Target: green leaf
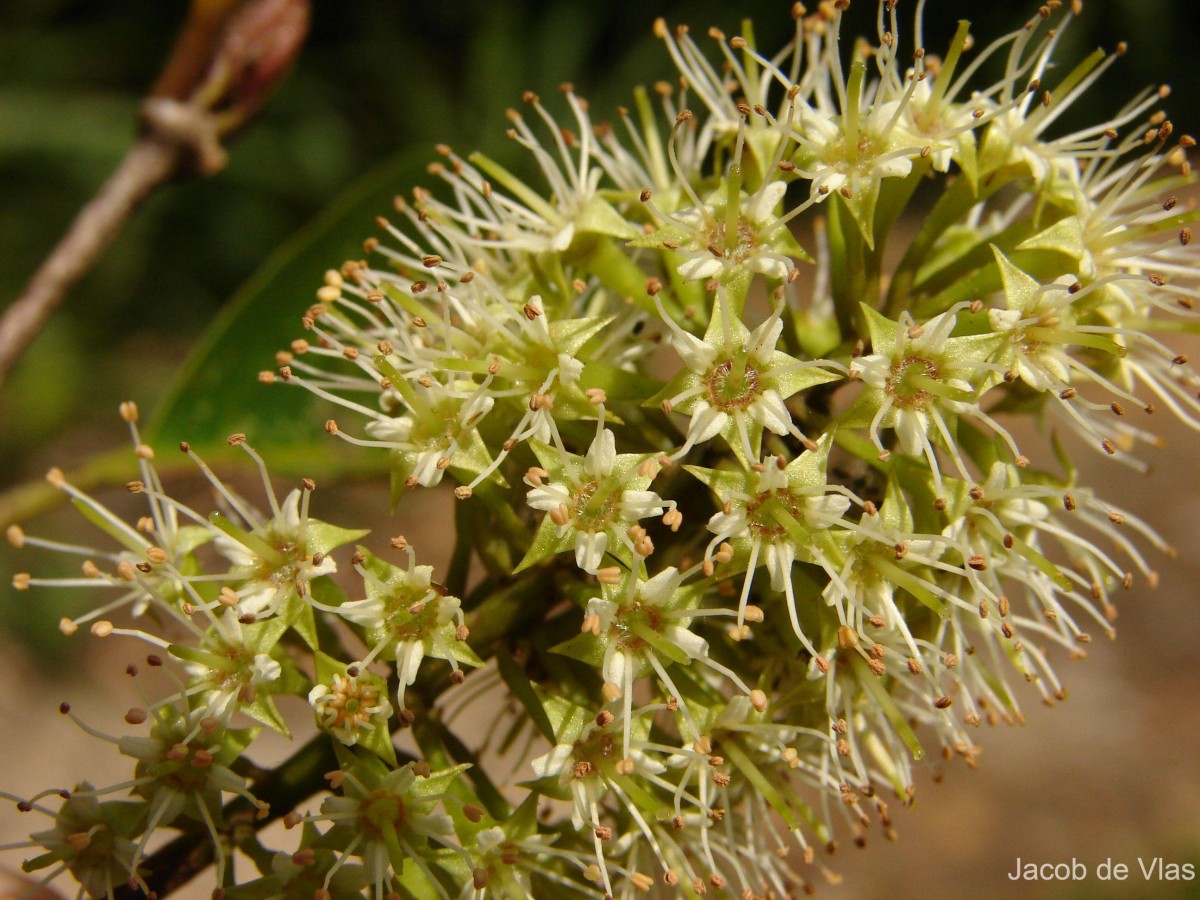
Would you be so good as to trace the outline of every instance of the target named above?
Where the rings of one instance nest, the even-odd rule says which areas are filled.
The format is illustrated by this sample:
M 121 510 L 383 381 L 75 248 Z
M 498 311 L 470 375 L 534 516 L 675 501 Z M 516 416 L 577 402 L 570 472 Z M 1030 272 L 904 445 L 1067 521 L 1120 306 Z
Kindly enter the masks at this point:
M 533 688 L 531 683 L 509 652 L 502 647 L 497 654 L 497 660 L 500 673 L 507 686 L 529 715 L 531 721 L 552 744 L 556 742 L 555 731 L 546 711 Z

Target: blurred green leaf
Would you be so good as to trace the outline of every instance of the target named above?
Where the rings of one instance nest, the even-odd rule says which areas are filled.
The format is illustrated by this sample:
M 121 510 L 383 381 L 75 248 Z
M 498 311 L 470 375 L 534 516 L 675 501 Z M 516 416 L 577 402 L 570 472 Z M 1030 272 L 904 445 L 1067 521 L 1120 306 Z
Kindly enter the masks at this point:
M 274 354 L 304 334 L 299 321 L 321 285 L 323 272 L 346 258 L 361 256 L 361 242 L 373 227 L 374 216 L 390 208 L 392 195 L 419 179 L 430 154 L 424 150 L 401 153 L 360 178 L 319 215 L 270 256 L 215 319 L 186 362 L 148 429 L 150 439 L 171 442 L 184 439 L 198 448 L 222 447 L 229 432 L 245 431 L 257 447 L 270 455 L 272 466 L 287 469 L 299 463 L 319 440 L 323 457 L 336 454 L 341 445 L 324 434 L 315 398 L 304 390 L 282 384 L 264 385 L 257 380 L 258 372 L 274 368 Z
M 132 98 L 100 91 L 81 92 L 76 90 L 7 87 L 0 98 L 0 159 L 10 162 L 19 157 L 45 161 L 46 157 L 58 157 L 59 162 L 69 162 L 60 171 L 78 175 L 86 182 L 102 175 L 120 160 L 135 136 L 138 106 Z

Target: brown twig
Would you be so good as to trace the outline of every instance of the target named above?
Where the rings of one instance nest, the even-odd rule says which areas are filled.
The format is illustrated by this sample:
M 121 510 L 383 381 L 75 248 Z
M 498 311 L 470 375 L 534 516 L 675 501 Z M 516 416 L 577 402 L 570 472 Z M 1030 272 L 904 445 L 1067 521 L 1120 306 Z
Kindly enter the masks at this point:
M 0 387 L 26 348 L 77 281 L 90 270 L 138 207 L 162 184 L 183 174 L 211 175 L 225 165 L 223 142 L 250 120 L 285 74 L 308 31 L 309 0 L 223 0 L 217 4 L 195 0 L 187 23 L 161 78 L 142 107 L 142 134 L 96 196 L 81 210 L 67 233 L 36 272 L 22 295 L 0 316 Z
M 0 386 L 20 356 L 76 282 L 91 269 L 104 250 L 111 244 L 134 211 L 155 189 L 175 174 L 189 151 L 179 144 L 149 133 L 137 141 L 100 191 L 79 213 L 67 233 L 39 268 L 20 297 L 5 312 L 0 321 Z

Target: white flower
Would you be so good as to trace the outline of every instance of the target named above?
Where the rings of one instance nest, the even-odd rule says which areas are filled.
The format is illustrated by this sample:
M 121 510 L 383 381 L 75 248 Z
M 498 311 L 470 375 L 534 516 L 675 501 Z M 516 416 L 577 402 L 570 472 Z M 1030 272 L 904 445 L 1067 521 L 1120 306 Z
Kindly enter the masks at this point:
M 1002 343 L 1000 335 L 990 334 L 950 337 L 957 324 L 957 314 L 968 304 L 961 304 L 917 325 L 906 310 L 894 323 L 873 310 L 866 310 L 874 353 L 851 362 L 851 369 L 870 389 L 860 399 L 863 410 L 871 415 L 869 436 L 884 460 L 890 456 L 880 437 L 880 429 L 893 428 L 902 453 L 926 459 L 940 497 L 943 492 L 941 471 L 935 444 L 950 457 L 961 479 L 969 480 L 968 470 L 952 434 L 950 422 L 959 415 L 981 420 L 1003 439 L 1019 465 L 1025 462 L 1009 432 L 982 410 L 978 397 L 999 380 L 999 366 L 990 360 Z
M 290 492 L 279 505 L 276 515 L 248 533 L 246 538 L 222 534 L 214 539 L 213 545 L 233 566 L 233 574 L 247 578 L 246 583 L 236 591 L 238 598 L 237 609 L 241 615 L 262 618 L 275 614 L 283 602 L 296 593 L 307 594 L 307 581 L 336 572 L 336 563 L 331 555 L 310 548 L 309 524 L 306 493 L 297 489 Z
M 605 427 L 601 416 L 594 439 L 583 457 L 553 454 L 548 447 L 544 452 L 546 465 L 553 466 L 562 477 L 550 482 L 544 481 L 550 474 L 544 469 L 529 469 L 524 480 L 529 489 L 525 498 L 530 507 L 547 512 L 541 527 L 544 532 L 553 532 L 558 540 L 552 544 L 547 540 L 543 552 L 559 552 L 569 546 L 573 547 L 576 563 L 583 570 L 593 574 L 600 568 L 605 554 L 617 545 L 629 551 L 633 545 L 627 532 L 642 518 L 661 515 L 675 505 L 646 488 L 652 476 L 636 471 L 645 460 L 645 456 L 616 453 L 614 433 Z M 528 556 L 523 566 L 534 561 Z
M 308 702 L 312 706 L 321 727 L 333 733 L 340 742 L 348 746 L 354 746 L 363 734 L 372 730 L 392 716 L 392 708 L 386 697 L 386 692 L 371 684 L 361 684 L 358 677 L 335 674 L 331 685 L 320 683 L 314 686 L 308 694 Z
M 792 265 L 790 253 L 794 250 L 789 234 L 774 212 L 786 192 L 787 185 L 784 181 L 767 181 L 756 192 L 739 201 L 736 236 L 727 235 L 728 221 L 723 193 L 701 205 L 687 208 L 670 217 L 666 233 L 675 251 L 687 257 L 678 267 L 679 276 L 686 281 L 705 280 L 725 275 L 740 267 L 776 280 L 785 279 Z M 674 240 L 679 232 L 687 236 L 685 241 Z

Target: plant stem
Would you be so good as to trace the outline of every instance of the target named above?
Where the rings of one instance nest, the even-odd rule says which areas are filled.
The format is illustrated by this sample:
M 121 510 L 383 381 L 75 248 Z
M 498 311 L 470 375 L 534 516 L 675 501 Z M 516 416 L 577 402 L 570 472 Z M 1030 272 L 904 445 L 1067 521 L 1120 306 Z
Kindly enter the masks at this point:
M 222 813 L 227 826 L 246 825 L 255 832 L 293 809 L 296 805 L 323 788 L 323 774 L 337 768 L 338 764 L 330 737 L 319 733 L 284 763 L 253 784 L 251 789 L 256 798 L 271 805 L 265 818 L 257 820 L 255 807 L 240 797 L 226 805 Z M 215 857 L 214 847 L 203 825 L 198 822 L 193 826 L 148 857 L 141 867 L 142 876 L 150 890 L 163 897 L 180 888 L 212 863 Z M 113 891 L 116 900 L 138 900 L 145 897 L 141 890 L 124 885 Z

